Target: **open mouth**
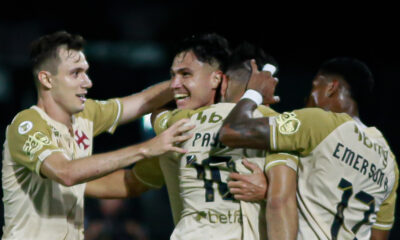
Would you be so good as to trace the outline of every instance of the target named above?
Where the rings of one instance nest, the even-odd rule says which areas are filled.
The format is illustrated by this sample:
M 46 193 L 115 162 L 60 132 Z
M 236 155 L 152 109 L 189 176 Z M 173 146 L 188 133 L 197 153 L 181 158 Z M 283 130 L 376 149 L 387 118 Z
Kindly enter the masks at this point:
M 86 97 L 85 96 L 86 94 L 76 94 L 77 97 L 83 102 L 85 102 L 86 101 Z
M 178 93 L 174 95 L 174 97 L 176 101 L 183 100 L 189 98 L 189 95 L 187 94 Z

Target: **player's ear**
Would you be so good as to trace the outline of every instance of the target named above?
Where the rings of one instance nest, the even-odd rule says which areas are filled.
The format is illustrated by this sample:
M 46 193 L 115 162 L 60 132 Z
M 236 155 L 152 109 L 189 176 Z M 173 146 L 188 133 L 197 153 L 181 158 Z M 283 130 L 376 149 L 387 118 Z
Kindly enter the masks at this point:
M 220 95 L 224 100 L 225 98 L 226 92 L 227 92 L 229 77 L 225 75 L 223 75 L 221 85 L 220 91 Z
M 326 96 L 330 97 L 336 94 L 337 93 L 338 93 L 340 86 L 340 81 L 337 79 L 332 79 L 332 81 L 328 82 L 328 86 L 326 90 Z
M 45 87 L 47 89 L 51 89 L 52 87 L 52 77 L 50 72 L 48 71 L 40 71 L 37 76 L 38 78 L 39 83 Z
M 221 83 L 223 79 L 224 75 L 222 71 L 219 70 L 212 73 L 211 85 L 212 83 L 212 89 L 217 89 Z

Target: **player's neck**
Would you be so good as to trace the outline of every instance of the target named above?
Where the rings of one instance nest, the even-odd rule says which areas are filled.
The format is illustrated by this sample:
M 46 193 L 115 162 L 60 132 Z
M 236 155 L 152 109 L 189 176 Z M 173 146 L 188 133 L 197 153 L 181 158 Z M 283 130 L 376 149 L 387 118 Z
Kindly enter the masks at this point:
M 72 115 L 68 113 L 51 98 L 47 98 L 43 96 L 39 96 L 37 104 L 37 106 L 43 110 L 48 116 L 54 120 L 63 124 L 70 129 L 72 129 Z

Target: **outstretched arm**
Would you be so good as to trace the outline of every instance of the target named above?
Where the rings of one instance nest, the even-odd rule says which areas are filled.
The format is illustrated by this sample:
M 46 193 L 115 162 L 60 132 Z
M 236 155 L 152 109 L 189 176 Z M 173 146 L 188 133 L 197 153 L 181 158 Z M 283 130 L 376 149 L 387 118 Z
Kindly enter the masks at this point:
M 120 198 L 137 197 L 143 193 L 149 190 L 150 188 L 137 179 L 135 175 L 133 174 L 131 169 L 121 169 L 105 176 L 92 181 L 88 182 L 85 189 L 85 196 L 97 198 L 110 199 Z
M 182 119 L 161 134 L 143 143 L 131 146 L 107 153 L 97 154 L 87 157 L 70 161 L 66 157 L 63 153 L 56 152 L 47 157 L 43 162 L 40 169 L 41 174 L 49 178 L 66 186 L 70 186 L 99 178 L 119 169 L 126 167 L 142 159 L 161 155 L 167 152 L 173 151 L 185 154 L 186 150 L 174 146 L 174 144 L 185 141 L 191 137 L 191 135 L 181 135 L 194 127 L 185 125 L 188 121 L 188 119 Z
M 123 105 L 123 112 L 121 117 L 120 124 L 123 124 L 131 121 L 143 115 L 151 112 L 159 108 L 167 103 L 173 99 L 173 92 L 169 89 L 170 81 L 164 81 L 164 82 L 157 84 L 146 89 L 141 92 L 128 96 L 121 98 L 121 101 Z

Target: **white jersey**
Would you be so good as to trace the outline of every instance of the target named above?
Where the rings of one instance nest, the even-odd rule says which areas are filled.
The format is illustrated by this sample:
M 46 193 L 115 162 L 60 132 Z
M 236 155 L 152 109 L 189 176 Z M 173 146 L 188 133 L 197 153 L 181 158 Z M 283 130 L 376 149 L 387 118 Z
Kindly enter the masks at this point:
M 119 100 L 111 100 L 102 102 L 94 101 L 89 99 L 86 103 L 83 111 L 73 116 L 73 136 L 66 126 L 52 119 L 42 110 L 35 106 L 19 113 L 8 127 L 6 133 L 6 140 L 4 146 L 2 169 L 2 178 L 4 213 L 5 224 L 3 228 L 3 240 L 37 239 L 42 240 L 75 240 L 84 238 L 83 213 L 85 184 L 80 184 L 70 187 L 66 187 L 50 179 L 44 178 L 40 173 L 41 164 L 46 158 L 55 152 L 61 152 L 71 161 L 80 158 L 90 156 L 92 152 L 93 137 L 105 131 L 113 132 L 119 120 L 122 110 Z
M 234 149 L 228 148 L 218 141 L 218 132 L 224 118 L 228 115 L 234 104 L 222 103 L 194 110 L 177 110 L 173 112 L 166 112 L 158 116 L 155 122 L 155 129 L 158 134 L 177 121 L 183 118 L 190 118 L 190 122 L 196 124 L 196 128 L 190 131 L 195 135 L 181 146 L 189 151 L 185 154 L 170 154 L 160 161 L 160 165 L 163 172 L 168 189 L 175 219 L 179 220 L 171 238 L 172 240 L 186 239 L 262 239 L 266 237 L 265 230 L 265 204 L 241 202 L 234 199 L 227 186 L 228 176 L 231 172 L 251 173 L 242 163 L 243 156 L 256 164 L 264 170 L 267 165 L 264 151 L 245 149 Z M 260 112 L 256 112 L 256 117 L 269 116 L 277 114 L 268 108 L 261 107 Z M 278 162 L 282 164 L 287 164 L 289 156 L 285 154 Z M 273 157 L 274 161 L 279 159 Z
M 398 170 L 395 158 L 381 133 L 375 128 L 362 128 L 347 114 L 338 114 L 324 111 L 320 109 L 303 109 L 270 118 L 270 125 L 271 149 L 275 151 L 295 151 L 300 153 L 298 173 L 298 202 L 300 213 L 298 239 L 370 239 L 371 227 L 386 230 L 391 228 L 394 221 L 394 209 L 398 179 Z

